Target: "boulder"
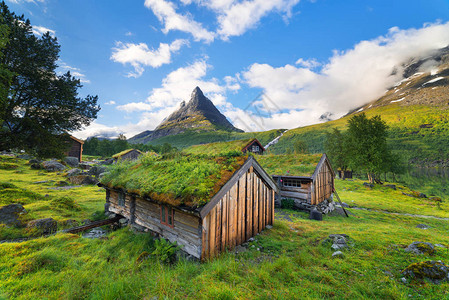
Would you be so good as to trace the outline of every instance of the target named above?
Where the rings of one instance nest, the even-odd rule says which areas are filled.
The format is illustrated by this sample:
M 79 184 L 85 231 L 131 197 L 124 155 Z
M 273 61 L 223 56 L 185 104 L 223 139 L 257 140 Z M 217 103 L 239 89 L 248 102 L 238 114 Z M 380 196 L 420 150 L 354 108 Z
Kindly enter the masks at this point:
M 424 224 L 419 224 L 415 227 L 421 229 L 427 229 L 432 228 L 428 225 Z
M 323 214 L 320 212 L 315 208 L 310 212 L 309 219 L 315 220 L 322 221 L 323 217 Z
M 76 169 L 72 169 L 68 171 L 66 176 L 69 177 L 75 176 L 80 174 L 82 171 L 80 169 L 74 168 Z
M 397 189 L 396 186 L 397 185 L 391 184 L 386 184 L 383 186 L 388 187 L 392 189 L 395 190 Z
M 89 170 L 91 167 L 91 165 L 86 163 L 81 163 L 79 164 L 79 168 L 81 168 L 83 170 Z
M 0 223 L 5 224 L 8 226 L 19 226 L 23 225 L 20 219 L 20 216 L 27 213 L 23 206 L 20 204 L 15 203 L 17 204 L 12 204 L 1 207 L 0 208 Z
M 372 189 L 374 186 L 375 185 L 367 182 L 364 182 L 363 185 L 368 188 Z
M 107 167 L 101 166 L 93 166 L 93 167 L 89 169 L 88 174 L 91 175 L 96 176 L 94 177 L 99 177 L 100 174 L 105 173 L 107 169 L 105 168 Z
M 341 250 L 349 248 L 350 244 L 350 239 L 348 235 L 344 234 L 332 234 L 322 242 L 322 245 L 327 245 L 331 244 L 331 248 L 334 250 Z
M 32 163 L 30 166 L 31 169 L 38 170 L 43 169 L 43 167 L 41 163 Z
M 65 157 L 64 159 L 65 163 L 71 167 L 78 167 L 79 163 L 79 162 L 78 158 L 74 157 Z
M 24 159 L 24 160 L 28 160 L 32 159 L 32 156 L 31 156 L 27 154 L 20 154 L 22 155 L 17 155 L 17 158 Z
M 333 257 L 338 257 L 342 258 L 344 257 L 344 253 L 340 251 L 337 251 L 333 253 L 332 256 Z
M 60 163 L 54 160 L 49 160 L 51 161 L 46 161 L 42 163 L 43 167 L 48 171 L 52 171 L 50 172 L 57 171 L 61 171 L 65 169 L 66 169 L 66 167 Z
M 423 279 L 421 280 L 427 279 L 433 283 L 438 284 L 444 281 L 449 281 L 449 267 L 444 263 L 440 261 L 427 261 L 421 262 L 411 264 L 401 273 L 405 276 L 410 278 Z
M 423 242 L 417 241 L 409 245 L 405 250 L 406 252 L 410 252 L 419 255 L 425 254 L 429 255 L 433 255 L 435 252 L 435 248 L 433 244 L 427 242 Z
M 113 163 L 113 159 L 111 158 L 109 159 L 105 159 L 107 160 L 101 161 L 98 163 L 101 165 L 111 165 Z
M 98 183 L 98 179 L 97 181 L 94 177 L 87 175 L 75 175 L 77 176 L 72 176 L 68 178 L 68 181 L 73 184 L 78 185 L 93 185 Z
M 57 223 L 54 219 L 50 218 L 46 218 L 44 219 L 39 219 L 28 222 L 27 227 L 27 228 L 32 229 L 37 229 L 40 233 L 44 234 L 48 234 L 53 233 L 57 231 Z
M 32 159 L 27 162 L 31 165 L 32 164 L 39 164 L 43 162 L 37 159 Z

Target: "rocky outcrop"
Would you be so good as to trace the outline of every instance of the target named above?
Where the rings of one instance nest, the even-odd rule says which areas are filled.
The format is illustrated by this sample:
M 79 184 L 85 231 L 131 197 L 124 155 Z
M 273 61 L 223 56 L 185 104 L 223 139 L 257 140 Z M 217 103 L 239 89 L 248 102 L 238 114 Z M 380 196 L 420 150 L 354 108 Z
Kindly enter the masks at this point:
M 404 251 L 412 253 L 419 255 L 425 254 L 428 255 L 433 255 L 435 252 L 435 248 L 433 244 L 427 242 L 423 242 L 417 241 L 409 245 Z
M 449 281 L 449 267 L 444 263 L 440 261 L 426 261 L 410 264 L 402 273 L 403 275 L 410 278 L 419 279 L 423 280 L 426 279 L 433 283 L 438 284 L 444 281 Z
M 47 218 L 43 219 L 39 219 L 28 222 L 27 227 L 29 229 L 33 230 L 33 229 L 37 230 L 38 233 L 43 234 L 48 234 L 53 233 L 57 231 L 57 223 L 54 219 L 50 218 Z
M 51 161 L 46 161 L 42 163 L 42 166 L 48 171 L 53 172 L 57 171 L 61 171 L 67 168 L 62 164 L 54 160 L 49 160 Z
M 21 215 L 23 215 L 27 213 L 24 207 L 20 204 L 11 204 L 1 207 L 0 208 L 0 223 L 9 226 L 21 226 L 22 224 L 21 220 L 20 219 Z
M 74 168 L 78 167 L 79 163 L 79 162 L 78 158 L 74 157 L 65 157 L 64 160 L 65 163 L 71 167 L 76 167 Z
M 97 181 L 94 177 L 87 175 L 77 175 L 75 176 L 69 177 L 68 180 L 71 183 L 77 185 L 93 185 L 98 183 L 98 179 Z

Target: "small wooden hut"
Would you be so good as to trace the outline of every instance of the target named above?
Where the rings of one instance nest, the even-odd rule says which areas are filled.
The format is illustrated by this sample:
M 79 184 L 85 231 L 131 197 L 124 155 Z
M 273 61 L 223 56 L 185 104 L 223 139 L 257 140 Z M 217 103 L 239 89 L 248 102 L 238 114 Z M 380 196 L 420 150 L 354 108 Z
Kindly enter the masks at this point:
M 114 163 L 115 163 L 120 160 L 136 160 L 139 156 L 143 154 L 140 150 L 134 149 L 128 149 L 126 150 L 125 150 L 112 156 Z
M 256 154 L 262 155 L 265 150 L 265 149 L 260 142 L 256 139 L 252 139 L 246 146 L 242 148 L 242 152 L 244 153 L 249 152 Z
M 74 157 L 78 158 L 79 162 L 83 161 L 82 160 L 82 156 L 83 148 L 84 141 L 78 139 L 71 135 L 69 135 L 69 150 L 64 154 L 69 157 Z
M 328 213 L 334 209 L 333 199 L 334 183 L 335 173 L 325 153 L 323 154 L 312 176 L 272 175 L 273 179 L 277 182 L 280 190 L 280 199 L 292 199 L 295 203 L 295 207 L 299 209 L 310 210 L 315 208 L 323 213 Z
M 143 227 L 173 242 L 177 242 L 186 253 L 203 260 L 213 258 L 226 249 L 232 249 L 260 232 L 268 225 L 272 225 L 274 220 L 274 202 L 275 194 L 278 190 L 276 184 L 252 156 L 232 158 L 213 157 L 207 158 L 201 156 L 198 163 L 192 164 L 193 157 L 189 155 L 179 158 L 157 158 L 144 169 L 148 159 L 131 163 L 129 168 L 103 177 L 101 185 L 106 189 L 106 210 L 127 218 L 131 224 Z M 204 169 L 200 164 L 208 164 L 216 170 L 212 173 L 203 176 L 204 170 L 195 175 L 198 167 Z M 165 182 L 168 186 L 171 180 L 176 188 L 185 186 L 183 190 L 167 192 L 167 186 L 161 187 Z M 167 169 L 176 167 L 187 172 L 177 175 L 169 176 Z M 133 180 L 137 173 L 146 177 L 140 181 L 154 184 L 143 184 L 140 188 L 138 180 Z M 200 193 L 205 186 L 210 186 L 208 193 Z M 127 177 L 128 169 L 131 177 Z M 158 181 L 151 181 L 153 177 Z

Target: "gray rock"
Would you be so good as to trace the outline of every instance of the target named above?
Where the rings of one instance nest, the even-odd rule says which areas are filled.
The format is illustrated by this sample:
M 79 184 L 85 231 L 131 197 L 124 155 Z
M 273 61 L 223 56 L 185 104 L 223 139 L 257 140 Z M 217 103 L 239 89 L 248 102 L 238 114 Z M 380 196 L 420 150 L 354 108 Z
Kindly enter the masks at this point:
M 440 248 L 446 248 L 444 245 L 440 244 L 436 244 L 433 246 Z
M 27 163 L 32 164 L 38 164 L 42 163 L 42 161 L 37 159 L 32 159 Z
M 322 221 L 323 217 L 323 214 L 320 212 L 315 208 L 310 212 L 309 220 L 310 219 L 320 221 Z
M 418 228 L 423 229 L 427 229 L 432 228 L 428 225 L 424 224 L 419 224 L 415 227 Z
M 93 167 L 89 169 L 88 174 L 97 177 L 101 174 L 106 172 L 106 167 L 102 166 L 93 166 Z
M 80 168 L 84 170 L 89 170 L 92 166 L 89 164 L 84 163 L 80 163 L 79 165 L 79 169 Z
M 398 189 L 396 187 L 396 185 L 392 184 L 387 184 L 383 186 L 388 187 L 394 190 Z
M 113 159 L 111 158 L 103 161 L 101 161 L 98 163 L 101 165 L 111 165 L 113 163 Z
M 363 185 L 368 188 L 372 189 L 374 186 L 375 185 L 370 183 L 364 182 Z
M 431 255 L 435 253 L 435 248 L 433 244 L 427 242 L 423 242 L 417 241 L 409 245 L 404 251 L 406 252 L 410 252 L 418 255 L 427 254 Z
M 239 245 L 234 248 L 236 249 L 234 249 L 236 254 L 241 253 L 243 253 L 247 251 L 247 248 L 241 245 Z
M 106 231 L 100 228 L 96 228 L 89 230 L 85 235 L 84 233 L 83 237 L 92 239 L 99 238 L 106 236 Z
M 404 277 L 402 277 L 401 280 L 405 285 L 407 283 L 407 279 Z
M 449 281 L 449 267 L 444 263 L 440 261 L 424 261 L 426 262 L 421 262 L 410 264 L 402 273 L 405 277 L 420 279 L 427 279 L 433 283 L 438 284 L 443 281 Z
M 129 221 L 125 218 L 121 218 L 120 220 L 119 218 L 119 223 L 122 225 L 126 225 L 128 222 Z
M 69 177 L 79 175 L 82 171 L 80 169 L 74 168 L 76 169 L 72 169 L 68 171 L 66 176 Z
M 31 169 L 38 170 L 43 169 L 43 167 L 41 163 L 32 163 L 30 166 Z
M 78 158 L 74 157 L 65 157 L 64 159 L 65 163 L 71 167 L 77 167 L 79 166 L 79 162 Z
M 267 230 L 268 229 L 272 229 L 274 227 L 270 225 L 266 225 Z
M 19 226 L 23 225 L 20 219 L 20 216 L 27 213 L 27 212 L 21 204 L 12 204 L 0 207 L 0 223 L 4 224 L 8 226 Z
M 97 181 L 94 177 L 86 175 L 78 175 L 74 176 L 68 177 L 68 181 L 73 184 L 78 185 L 93 185 L 98 183 L 98 179 Z
M 25 154 L 20 154 L 22 155 L 17 155 L 17 158 L 24 159 L 24 160 L 28 160 L 32 159 L 32 156 Z
M 48 171 L 54 172 L 55 171 L 61 171 L 65 169 L 66 169 L 66 167 L 60 163 L 54 160 L 50 160 L 52 161 L 46 161 L 42 163 L 43 167 Z
M 347 203 L 343 202 L 341 203 L 341 207 L 345 208 L 349 208 L 350 207 Z
M 344 257 L 344 253 L 340 251 L 337 251 L 333 253 L 332 256 L 333 257 L 339 257 L 343 258 Z
M 28 222 L 27 227 L 33 229 L 33 228 L 37 229 L 40 233 L 45 234 L 49 234 L 57 231 L 57 223 L 54 219 L 50 218 L 47 218 L 43 219 L 39 219 Z

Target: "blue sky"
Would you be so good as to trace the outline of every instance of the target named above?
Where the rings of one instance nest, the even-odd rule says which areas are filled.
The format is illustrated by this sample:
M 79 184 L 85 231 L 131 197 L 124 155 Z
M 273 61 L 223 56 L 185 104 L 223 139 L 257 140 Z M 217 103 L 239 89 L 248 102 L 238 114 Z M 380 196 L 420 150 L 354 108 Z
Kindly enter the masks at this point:
M 29 18 L 37 34 L 49 29 L 58 39 L 61 46 L 59 67 L 61 72 L 68 70 L 81 79 L 84 85 L 80 93 L 98 95 L 101 107 L 98 119 L 89 127 L 73 135 L 83 138 L 97 134 L 115 136 L 123 132 L 128 138 L 142 131 L 153 129 L 184 100 L 188 100 L 193 89 L 197 84 L 233 124 L 249 132 L 275 128 L 293 128 L 319 122 L 322 115 L 336 119 L 348 111 L 375 99 L 402 78 L 400 72 L 392 76 L 392 70 L 408 59 L 427 55 L 436 49 L 449 45 L 449 0 L 386 1 L 382 0 L 242 0 L 238 1 L 228 0 L 138 0 L 128 1 L 106 0 L 7 0 L 10 10 Z

